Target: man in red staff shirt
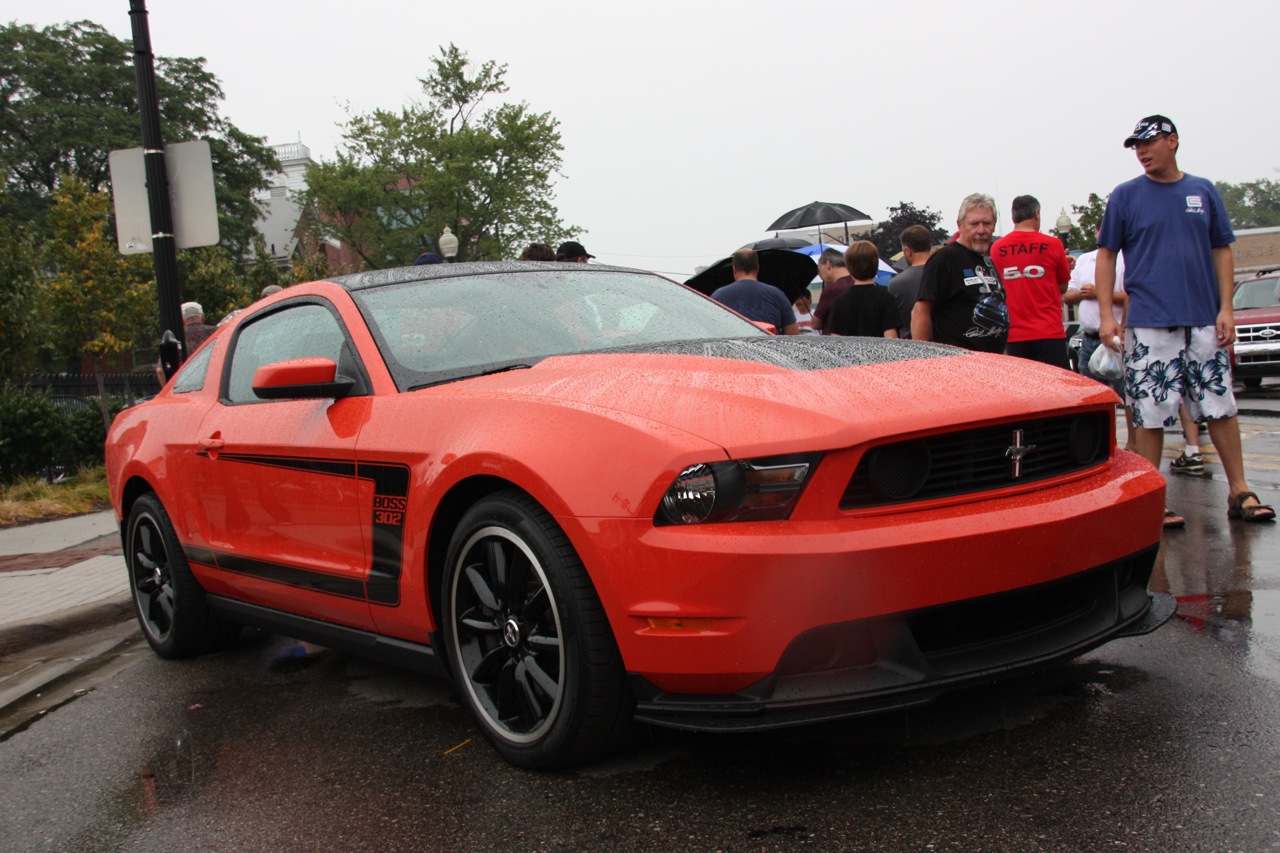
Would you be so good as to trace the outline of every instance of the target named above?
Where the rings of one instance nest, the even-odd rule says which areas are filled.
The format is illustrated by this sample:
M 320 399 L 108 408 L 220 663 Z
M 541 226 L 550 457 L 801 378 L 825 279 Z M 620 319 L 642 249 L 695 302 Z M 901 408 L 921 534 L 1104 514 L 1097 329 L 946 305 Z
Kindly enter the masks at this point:
M 1029 359 L 1069 369 L 1062 309 L 1062 295 L 1066 292 L 1070 278 L 1070 268 L 1062 243 L 1058 238 L 1040 233 L 1040 203 L 1033 196 L 1023 195 L 1015 198 L 1012 205 L 1013 230 L 991 246 L 991 257 L 1005 290 L 1010 324 L 1006 354 Z

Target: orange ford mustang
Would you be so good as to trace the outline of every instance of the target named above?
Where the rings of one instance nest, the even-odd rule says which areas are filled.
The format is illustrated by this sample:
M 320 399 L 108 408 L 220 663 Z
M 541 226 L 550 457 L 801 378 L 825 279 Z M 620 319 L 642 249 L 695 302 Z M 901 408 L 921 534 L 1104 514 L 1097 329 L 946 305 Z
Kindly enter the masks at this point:
M 1151 631 L 1172 615 L 1172 600 L 1146 591 L 1162 528 L 1164 481 L 1144 460 L 1115 448 L 1113 394 L 1103 386 L 1056 368 L 922 342 L 830 337 L 773 337 L 698 293 L 655 275 L 600 266 L 504 263 L 425 266 L 364 273 L 291 287 L 240 312 L 193 355 L 156 398 L 120 413 L 107 438 L 108 471 L 138 617 L 148 642 L 163 657 L 183 657 L 225 646 L 248 624 L 451 677 L 486 738 L 511 762 L 541 769 L 590 760 L 619 746 L 639 721 L 705 730 L 750 730 L 867 713 L 928 701 L 945 689 L 1071 658 L 1112 638 Z

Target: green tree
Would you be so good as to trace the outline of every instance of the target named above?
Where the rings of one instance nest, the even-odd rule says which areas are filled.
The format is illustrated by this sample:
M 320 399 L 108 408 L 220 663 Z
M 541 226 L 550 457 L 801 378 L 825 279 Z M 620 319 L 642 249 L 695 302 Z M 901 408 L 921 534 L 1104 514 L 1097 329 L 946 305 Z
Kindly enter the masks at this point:
M 460 241 L 458 260 L 496 259 L 515 256 L 523 245 L 533 240 L 556 242 L 579 230 L 564 226 L 553 203 L 551 180 L 560 167 L 562 146 L 557 121 L 548 113 L 534 113 L 526 103 L 507 103 L 481 110 L 484 99 L 506 93 L 505 66 L 489 61 L 477 67 L 452 43 L 432 59 L 433 75 L 420 81 L 426 100 L 396 112 L 381 110 L 351 117 L 345 126 L 344 145 L 333 161 L 314 163 L 308 170 L 304 205 L 325 237 L 337 238 L 353 248 L 369 268 L 409 264 L 424 250 L 435 250 L 438 237 L 448 225 Z
M 1103 197 L 1091 192 L 1085 205 L 1072 204 L 1072 211 L 1076 218 L 1068 237 L 1069 249 L 1074 250 L 1091 251 L 1097 248 L 1096 231 L 1100 227 L 1108 196 Z
M 41 309 L 42 291 L 36 245 L 30 228 L 0 217 L 0 278 L 0 352 L 0 381 L 11 378 L 30 369 L 44 326 L 44 313 Z
M 1233 184 L 1222 182 L 1214 183 L 1221 196 L 1234 229 L 1241 229 L 1280 226 L 1280 181 L 1260 179 L 1255 181 Z
M 305 254 L 294 262 L 286 279 L 280 282 L 282 286 L 325 279 L 331 275 L 326 256 L 322 251 L 313 251 Z
M 178 252 L 178 267 L 183 301 L 198 301 L 204 310 L 207 323 L 214 324 L 231 311 L 246 306 L 257 297 L 245 273 L 221 247 L 202 247 Z
M 897 255 L 901 250 L 900 234 L 908 227 L 921 224 L 930 230 L 936 243 L 944 242 L 950 235 L 948 231 L 940 227 L 943 214 L 924 208 L 918 208 L 910 202 L 901 201 L 899 205 L 888 209 L 888 217 L 858 239 L 870 240 L 876 245 L 881 257 L 887 259 Z
M 74 175 L 95 192 L 109 184 L 108 155 L 111 150 L 138 147 L 141 134 L 132 46 L 90 21 L 40 28 L 13 23 L 0 27 L 0 161 L 8 194 L 0 214 L 20 222 L 33 222 L 41 236 L 47 236 L 46 220 L 62 175 Z M 203 59 L 156 57 L 156 82 L 164 139 L 170 143 L 203 138 L 210 141 L 222 242 L 239 258 L 250 249 L 258 209 L 251 194 L 267 185 L 265 173 L 279 168 L 278 159 L 261 138 L 246 134 L 219 114 L 223 94 L 217 78 L 205 69 Z
M 121 256 L 107 224 L 111 201 L 105 192 L 92 190 L 88 183 L 69 174 L 58 181 L 49 218 L 51 238 L 46 247 L 49 265 L 54 273 L 49 285 L 49 297 L 56 345 L 61 353 L 76 359 L 89 358 L 98 381 L 99 401 L 105 423 L 109 424 L 107 397 L 102 380 L 103 366 L 111 359 L 131 352 L 136 342 L 155 332 L 155 291 L 149 256 Z

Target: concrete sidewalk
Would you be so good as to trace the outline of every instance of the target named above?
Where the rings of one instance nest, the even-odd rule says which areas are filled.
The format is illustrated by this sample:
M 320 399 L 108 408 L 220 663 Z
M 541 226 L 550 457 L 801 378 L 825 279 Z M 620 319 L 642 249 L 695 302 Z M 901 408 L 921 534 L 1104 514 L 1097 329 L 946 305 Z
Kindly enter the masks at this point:
M 106 624 L 128 620 L 132 615 L 127 576 L 117 528 L 112 512 L 106 511 L 63 519 L 0 529 L 0 656 Z

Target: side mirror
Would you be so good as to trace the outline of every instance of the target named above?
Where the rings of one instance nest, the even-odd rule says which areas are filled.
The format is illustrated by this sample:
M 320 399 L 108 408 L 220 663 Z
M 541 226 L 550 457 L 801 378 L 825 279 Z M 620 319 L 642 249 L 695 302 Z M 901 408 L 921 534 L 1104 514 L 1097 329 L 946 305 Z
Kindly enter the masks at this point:
M 331 398 L 338 399 L 349 395 L 357 384 L 354 379 L 344 376 L 338 376 L 338 366 L 333 360 L 319 357 L 308 357 L 264 365 L 255 372 L 252 387 L 256 395 L 263 399 L 316 399 Z

